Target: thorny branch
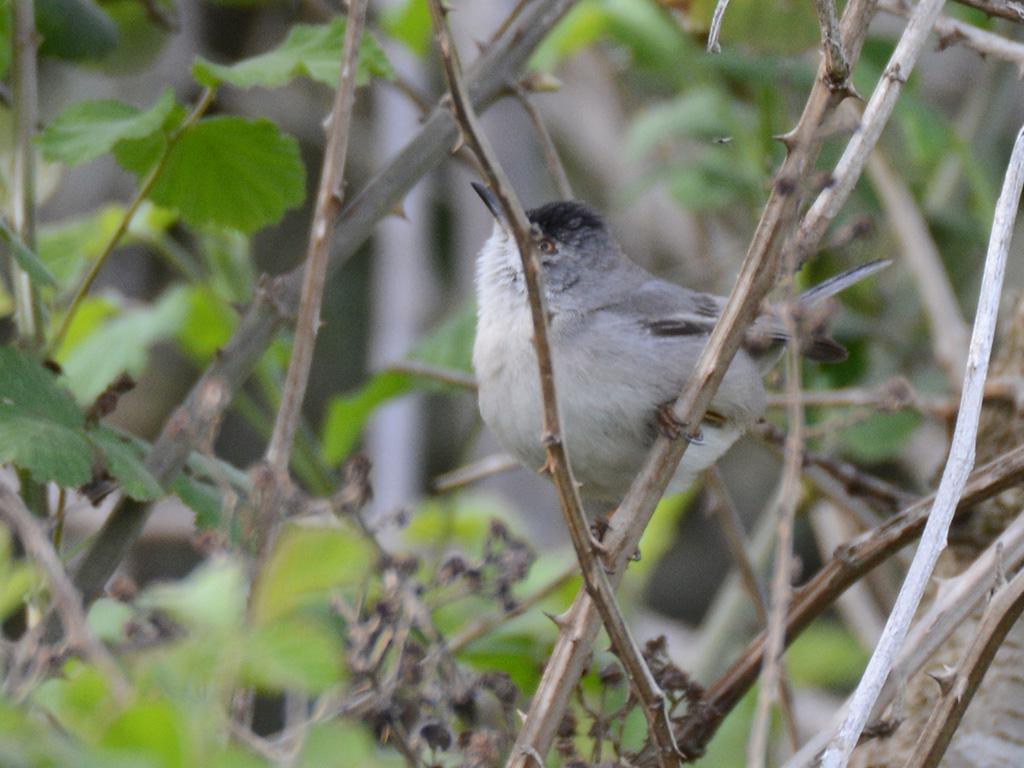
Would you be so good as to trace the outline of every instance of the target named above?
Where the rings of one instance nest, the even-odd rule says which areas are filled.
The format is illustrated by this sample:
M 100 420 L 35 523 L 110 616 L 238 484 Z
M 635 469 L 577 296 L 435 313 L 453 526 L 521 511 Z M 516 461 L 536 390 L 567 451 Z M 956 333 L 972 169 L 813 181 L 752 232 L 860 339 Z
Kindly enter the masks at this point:
M 347 22 L 338 83 L 328 126 L 328 135 L 306 257 L 299 311 L 291 357 L 273 432 L 264 458 L 276 479 L 286 476 L 291 448 L 299 420 L 310 371 L 315 341 L 320 323 L 320 312 L 329 256 L 331 236 L 342 205 L 346 158 L 356 86 L 356 73 L 367 5 L 366 0 L 351 0 L 348 7 Z
M 1020 570 L 1008 584 L 1001 585 L 989 603 L 975 633 L 974 639 L 964 654 L 952 680 L 943 682 L 943 695 L 925 725 L 905 768 L 936 768 L 941 760 L 965 711 L 1004 639 L 1024 610 L 1024 570 Z
M 667 717 L 665 697 L 643 659 L 642 653 L 632 637 L 615 600 L 613 587 L 597 554 L 600 548 L 591 535 L 565 446 L 556 393 L 548 327 L 548 314 L 544 297 L 543 281 L 531 227 L 513 189 L 480 127 L 464 85 L 460 61 L 448 24 L 445 9 L 439 0 L 428 2 L 443 61 L 454 113 L 464 140 L 474 151 L 490 189 L 499 203 L 520 252 L 534 328 L 533 340 L 538 363 L 543 407 L 543 440 L 547 454 L 546 469 L 554 480 L 564 519 L 572 539 L 588 591 L 595 601 L 615 651 L 626 668 L 643 709 L 661 765 L 666 767 L 678 763 L 678 756 Z

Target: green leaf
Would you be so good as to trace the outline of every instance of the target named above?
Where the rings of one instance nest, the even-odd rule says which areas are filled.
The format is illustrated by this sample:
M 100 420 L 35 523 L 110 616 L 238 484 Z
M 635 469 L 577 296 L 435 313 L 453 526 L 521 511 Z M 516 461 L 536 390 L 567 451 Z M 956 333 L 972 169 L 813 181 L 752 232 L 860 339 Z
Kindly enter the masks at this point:
M 41 40 L 38 53 L 44 57 L 48 56 L 69 60 L 98 59 L 107 55 L 115 48 L 119 40 L 119 32 L 115 23 L 97 4 L 88 0 L 34 0 L 37 31 Z
M 35 284 L 41 286 L 57 286 L 57 281 L 53 274 L 33 251 L 27 247 L 17 234 L 10 227 L 5 218 L 0 218 L 0 238 L 9 244 L 16 261 L 21 269 L 25 271 Z
M 374 556 L 372 548 L 350 531 L 289 526 L 284 529 L 255 586 L 252 602 L 252 614 L 257 625 L 266 624 L 293 612 L 313 602 L 325 599 L 327 590 L 333 587 L 353 584 L 365 575 Z
M 220 492 L 214 487 L 198 480 L 182 472 L 175 480 L 172 487 L 175 493 L 183 503 L 196 513 L 196 527 L 201 530 L 208 530 L 218 528 L 222 519 L 223 503 Z
M 105 425 L 99 425 L 87 431 L 88 435 L 95 445 L 105 458 L 107 470 L 131 498 L 142 501 L 155 499 L 163 496 L 163 489 L 160 484 L 145 466 L 142 448 L 129 436 L 123 434 Z
M 893 413 L 873 413 L 861 422 L 846 428 L 839 435 L 845 451 L 854 461 L 864 464 L 878 463 L 898 457 L 921 421 L 920 416 L 912 411 L 906 410 Z
M 237 325 L 238 317 L 237 312 L 223 300 L 219 298 L 206 286 L 198 286 L 189 290 L 188 297 L 189 308 L 186 320 L 178 336 L 178 342 L 194 361 L 205 365 L 228 340 Z
M 180 330 L 187 315 L 187 297 L 185 288 L 170 289 L 156 304 L 128 311 L 98 326 L 84 338 L 75 338 L 73 346 L 70 337 L 58 357 L 71 390 L 82 403 L 91 403 L 120 374 L 125 371 L 134 376 L 141 375 L 148 361 L 149 350 L 155 343 L 170 338 Z
M 710 154 L 704 156 L 696 163 L 675 168 L 666 175 L 667 187 L 674 198 L 687 209 L 697 212 L 719 210 L 733 203 L 746 191 L 750 188 L 737 166 L 729 159 L 720 155 Z
M 122 168 L 140 177 L 146 176 L 154 167 L 167 150 L 168 138 L 181 128 L 188 114 L 184 106 L 176 102 L 163 122 L 161 129 L 143 137 L 135 139 L 127 138 L 118 141 L 114 146 L 112 152 L 115 159 Z
M 111 713 L 113 703 L 108 682 L 98 671 L 73 657 L 63 667 L 60 676 L 51 677 L 40 684 L 32 694 L 33 703 L 59 724 L 61 730 L 78 737 L 88 744 L 96 742 L 96 722 L 103 722 Z
M 153 107 L 145 111 L 124 103 L 113 100 L 89 101 L 77 103 L 68 108 L 49 126 L 40 135 L 39 142 L 45 157 L 72 165 L 84 163 L 112 150 L 115 144 L 124 139 L 139 139 L 150 136 L 158 131 L 176 104 L 172 90 L 168 89 Z
M 5 527 L 0 529 L 0 622 L 4 621 L 12 612 L 20 607 L 31 592 L 39 588 L 42 583 L 42 579 L 35 566 L 34 562 L 20 559 L 16 561 L 12 558 L 12 533 Z
M 158 584 L 147 589 L 138 597 L 138 606 L 146 608 L 158 608 L 195 630 L 211 629 L 227 635 L 241 625 L 245 610 L 246 595 L 244 567 L 239 561 L 226 560 L 201 564 L 186 578 L 175 583 Z
M 102 597 L 94 601 L 87 611 L 87 623 L 90 630 L 102 641 L 110 643 L 123 643 L 127 638 L 127 630 L 129 623 L 135 620 L 136 613 L 130 605 L 115 599 Z
M 82 414 L 69 393 L 58 385 L 53 374 L 11 347 L 0 347 L 0 463 L 12 462 L 29 470 L 38 482 L 54 481 L 63 486 L 79 485 L 90 480 L 93 461 L 92 447 L 78 429 L 83 421 Z
M 465 373 L 472 373 L 472 351 L 476 329 L 476 302 L 468 301 L 445 318 L 437 327 L 421 340 L 409 354 L 410 359 Z
M 433 32 L 429 9 L 425 0 L 407 0 L 399 6 L 389 6 L 383 9 L 380 20 L 381 27 L 390 37 L 403 43 L 417 56 L 424 57 L 430 50 Z
M 310 729 L 297 763 L 297 768 L 322 768 L 333 765 L 360 766 L 367 768 L 375 768 L 379 766 L 396 766 L 401 764 L 383 754 L 376 746 L 369 730 L 359 724 L 337 718 L 329 722 L 313 724 Z
M 110 726 L 101 739 L 101 745 L 111 749 L 122 750 L 136 756 L 149 758 L 158 768 L 176 768 L 190 764 L 184 753 L 184 737 L 185 723 L 168 701 L 143 701 L 136 704 L 119 716 Z
M 257 628 L 247 636 L 243 674 L 245 681 L 253 686 L 267 690 L 298 689 L 310 694 L 321 693 L 341 681 L 343 650 L 337 634 L 328 624 L 310 619 L 293 617 L 285 621 L 275 621 Z
M 14 348 L 0 345 L 0 402 L 23 412 L 44 418 L 66 427 L 75 428 L 82 424 L 83 418 L 80 410 L 66 390 L 59 386 L 55 375 Z
M 0 463 L 11 462 L 30 471 L 36 482 L 53 482 L 66 487 L 82 485 L 92 477 L 93 456 L 90 444 L 80 432 L 46 418 L 27 413 L 8 403 L 0 403 Z
M 287 209 L 299 205 L 305 196 L 305 172 L 296 140 L 280 133 L 276 125 L 266 120 L 249 121 L 236 117 L 217 117 L 200 121 L 184 130 L 172 147 L 149 195 L 156 204 L 179 211 L 186 222 L 194 226 L 210 224 L 232 227 L 248 233 L 279 220 Z
M 386 402 L 418 388 L 436 392 L 455 391 L 433 380 L 395 371 L 385 371 L 375 375 L 355 393 L 336 397 L 329 403 L 324 420 L 322 443 L 323 457 L 328 463 L 337 464 L 347 457 L 361 436 L 367 421 L 379 406 Z M 475 304 L 470 302 L 454 312 L 410 352 L 409 359 L 464 373 L 472 372 L 471 360 L 476 318 Z
M 12 36 L 10 32 L 11 22 L 10 3 L 5 3 L 0 10 L 0 78 L 6 78 L 11 64 L 11 46 Z
M 806 51 L 820 44 L 820 28 L 814 14 L 808 14 L 804 5 L 793 0 L 736 0 L 731 3 L 722 23 L 721 38 L 723 47 L 739 47 L 785 55 L 792 55 Z M 715 7 L 715 0 L 695 0 L 689 8 L 689 15 L 692 21 L 705 29 L 709 27 Z
M 387 371 L 373 376 L 368 383 L 352 395 L 333 398 L 328 406 L 324 420 L 322 450 L 325 461 L 333 465 L 338 464 L 347 457 L 361 436 L 367 421 L 380 405 L 412 390 L 413 377 L 405 373 Z
M 832 689 L 849 690 L 855 686 L 861 675 L 868 660 L 868 654 L 853 635 L 836 622 L 819 621 L 812 624 L 797 639 L 787 653 L 787 667 L 794 683 L 803 688 L 816 688 L 827 687 Z
M 256 86 L 275 87 L 285 84 L 296 76 L 305 76 L 334 88 L 338 83 L 346 20 L 339 16 L 327 25 L 295 25 L 282 45 L 269 52 L 229 66 L 217 65 L 199 56 L 193 66 L 193 75 L 204 86 L 215 86 L 225 82 L 243 88 Z M 360 46 L 356 82 L 360 85 L 366 84 L 372 76 L 393 79 L 395 74 L 383 51 L 368 33 L 364 33 Z

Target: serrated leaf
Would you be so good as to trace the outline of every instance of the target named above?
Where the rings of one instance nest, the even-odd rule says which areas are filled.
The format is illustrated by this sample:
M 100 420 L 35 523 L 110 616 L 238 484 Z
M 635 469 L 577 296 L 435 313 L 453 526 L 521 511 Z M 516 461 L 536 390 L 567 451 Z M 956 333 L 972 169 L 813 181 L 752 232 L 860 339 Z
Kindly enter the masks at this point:
M 8 403 L 0 403 L 0 464 L 11 462 L 30 471 L 35 481 L 43 483 L 52 481 L 62 486 L 69 487 L 81 485 L 91 478 L 93 461 L 90 444 L 80 432 L 48 419 L 27 413 Z
M 333 88 L 337 86 L 346 24 L 346 18 L 338 16 L 328 25 L 295 25 L 282 45 L 269 52 L 231 65 L 218 65 L 199 56 L 193 66 L 193 74 L 200 83 L 208 87 L 226 83 L 244 88 L 256 86 L 275 87 L 285 84 L 296 76 L 306 76 Z M 371 76 L 393 79 L 394 73 L 383 51 L 368 33 L 364 33 L 360 46 L 356 80 L 359 85 L 367 84 Z
M 141 178 L 149 173 L 167 150 L 168 138 L 182 126 L 188 114 L 184 106 L 176 102 L 163 122 L 161 129 L 141 138 L 134 139 L 126 138 L 117 142 L 112 149 L 113 156 L 121 167 Z
M 156 499 L 162 496 L 164 492 L 161 485 L 145 466 L 142 448 L 132 438 L 104 425 L 99 425 L 89 430 L 87 434 L 105 458 L 107 470 L 131 498 L 139 501 Z
M 121 372 L 127 372 L 133 376 L 141 375 L 148 361 L 150 348 L 157 342 L 171 338 L 180 330 L 187 315 L 187 297 L 184 287 L 169 290 L 156 304 L 130 310 L 96 327 L 94 331 L 73 345 L 65 344 L 58 358 L 69 386 L 81 403 L 90 404 Z
M 296 140 L 280 132 L 276 125 L 266 120 L 249 121 L 236 117 L 217 117 L 201 121 L 183 130 L 169 153 L 148 197 L 158 204 L 178 211 L 186 222 L 194 226 L 210 224 L 232 227 L 248 233 L 279 220 L 287 209 L 299 205 L 305 196 L 305 172 Z
M 75 104 L 68 108 L 39 135 L 39 142 L 45 157 L 72 165 L 84 163 L 112 150 L 115 144 L 126 139 L 141 139 L 157 132 L 176 104 L 172 90 L 168 89 L 153 107 L 145 111 L 115 100 L 86 101 Z
M 59 386 L 54 374 L 12 347 L 0 346 L 0 401 L 8 405 L 16 406 L 18 410 L 48 419 L 67 428 L 78 428 L 83 422 L 82 413 L 66 390 Z
M 0 218 L 0 239 L 7 242 L 19 267 L 26 272 L 34 284 L 41 286 L 48 286 L 52 287 L 57 285 L 57 281 L 53 274 L 33 251 L 27 247 L 18 235 L 10 227 L 5 218 Z
M 272 553 L 267 561 L 254 590 L 252 601 L 252 614 L 257 625 L 272 622 L 305 606 L 311 601 L 326 599 L 326 591 L 332 587 L 352 584 L 366 573 L 374 556 L 372 549 L 349 531 L 289 526 L 283 530 Z

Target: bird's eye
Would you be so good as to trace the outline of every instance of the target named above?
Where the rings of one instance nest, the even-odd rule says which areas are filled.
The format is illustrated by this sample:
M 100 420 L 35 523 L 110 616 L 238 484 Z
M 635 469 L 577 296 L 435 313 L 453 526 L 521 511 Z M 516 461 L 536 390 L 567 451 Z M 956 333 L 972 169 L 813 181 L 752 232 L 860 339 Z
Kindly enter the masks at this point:
M 557 253 L 557 247 L 553 241 L 548 238 L 544 238 L 538 243 L 537 247 L 540 252 L 548 255 Z

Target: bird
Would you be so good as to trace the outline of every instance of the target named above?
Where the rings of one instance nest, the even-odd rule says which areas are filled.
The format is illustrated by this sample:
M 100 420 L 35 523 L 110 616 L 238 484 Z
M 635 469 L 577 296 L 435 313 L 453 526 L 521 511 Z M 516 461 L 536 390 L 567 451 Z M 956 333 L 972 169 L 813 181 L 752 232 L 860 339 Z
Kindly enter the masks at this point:
M 727 299 L 694 290 L 658 278 L 628 258 L 613 237 L 604 215 L 584 201 L 554 201 L 526 212 L 542 274 L 548 315 L 548 337 L 564 442 L 582 496 L 617 504 L 623 498 L 658 435 L 672 428 L 670 408 L 693 370 Z M 476 260 L 477 327 L 472 356 L 481 417 L 503 448 L 524 466 L 539 471 L 545 466 L 546 453 L 542 438 L 542 402 L 532 319 L 519 249 L 494 195 L 481 184 L 473 185 L 496 221 Z M 699 432 L 670 480 L 666 493 L 681 492 L 761 418 L 767 405 L 763 377 L 777 360 L 789 337 L 781 313 L 786 310 L 804 326 L 798 341 L 802 355 L 821 362 L 840 362 L 848 356 L 845 348 L 825 334 L 831 296 L 889 264 L 881 260 L 860 265 L 760 314 L 749 328 L 710 405 Z

